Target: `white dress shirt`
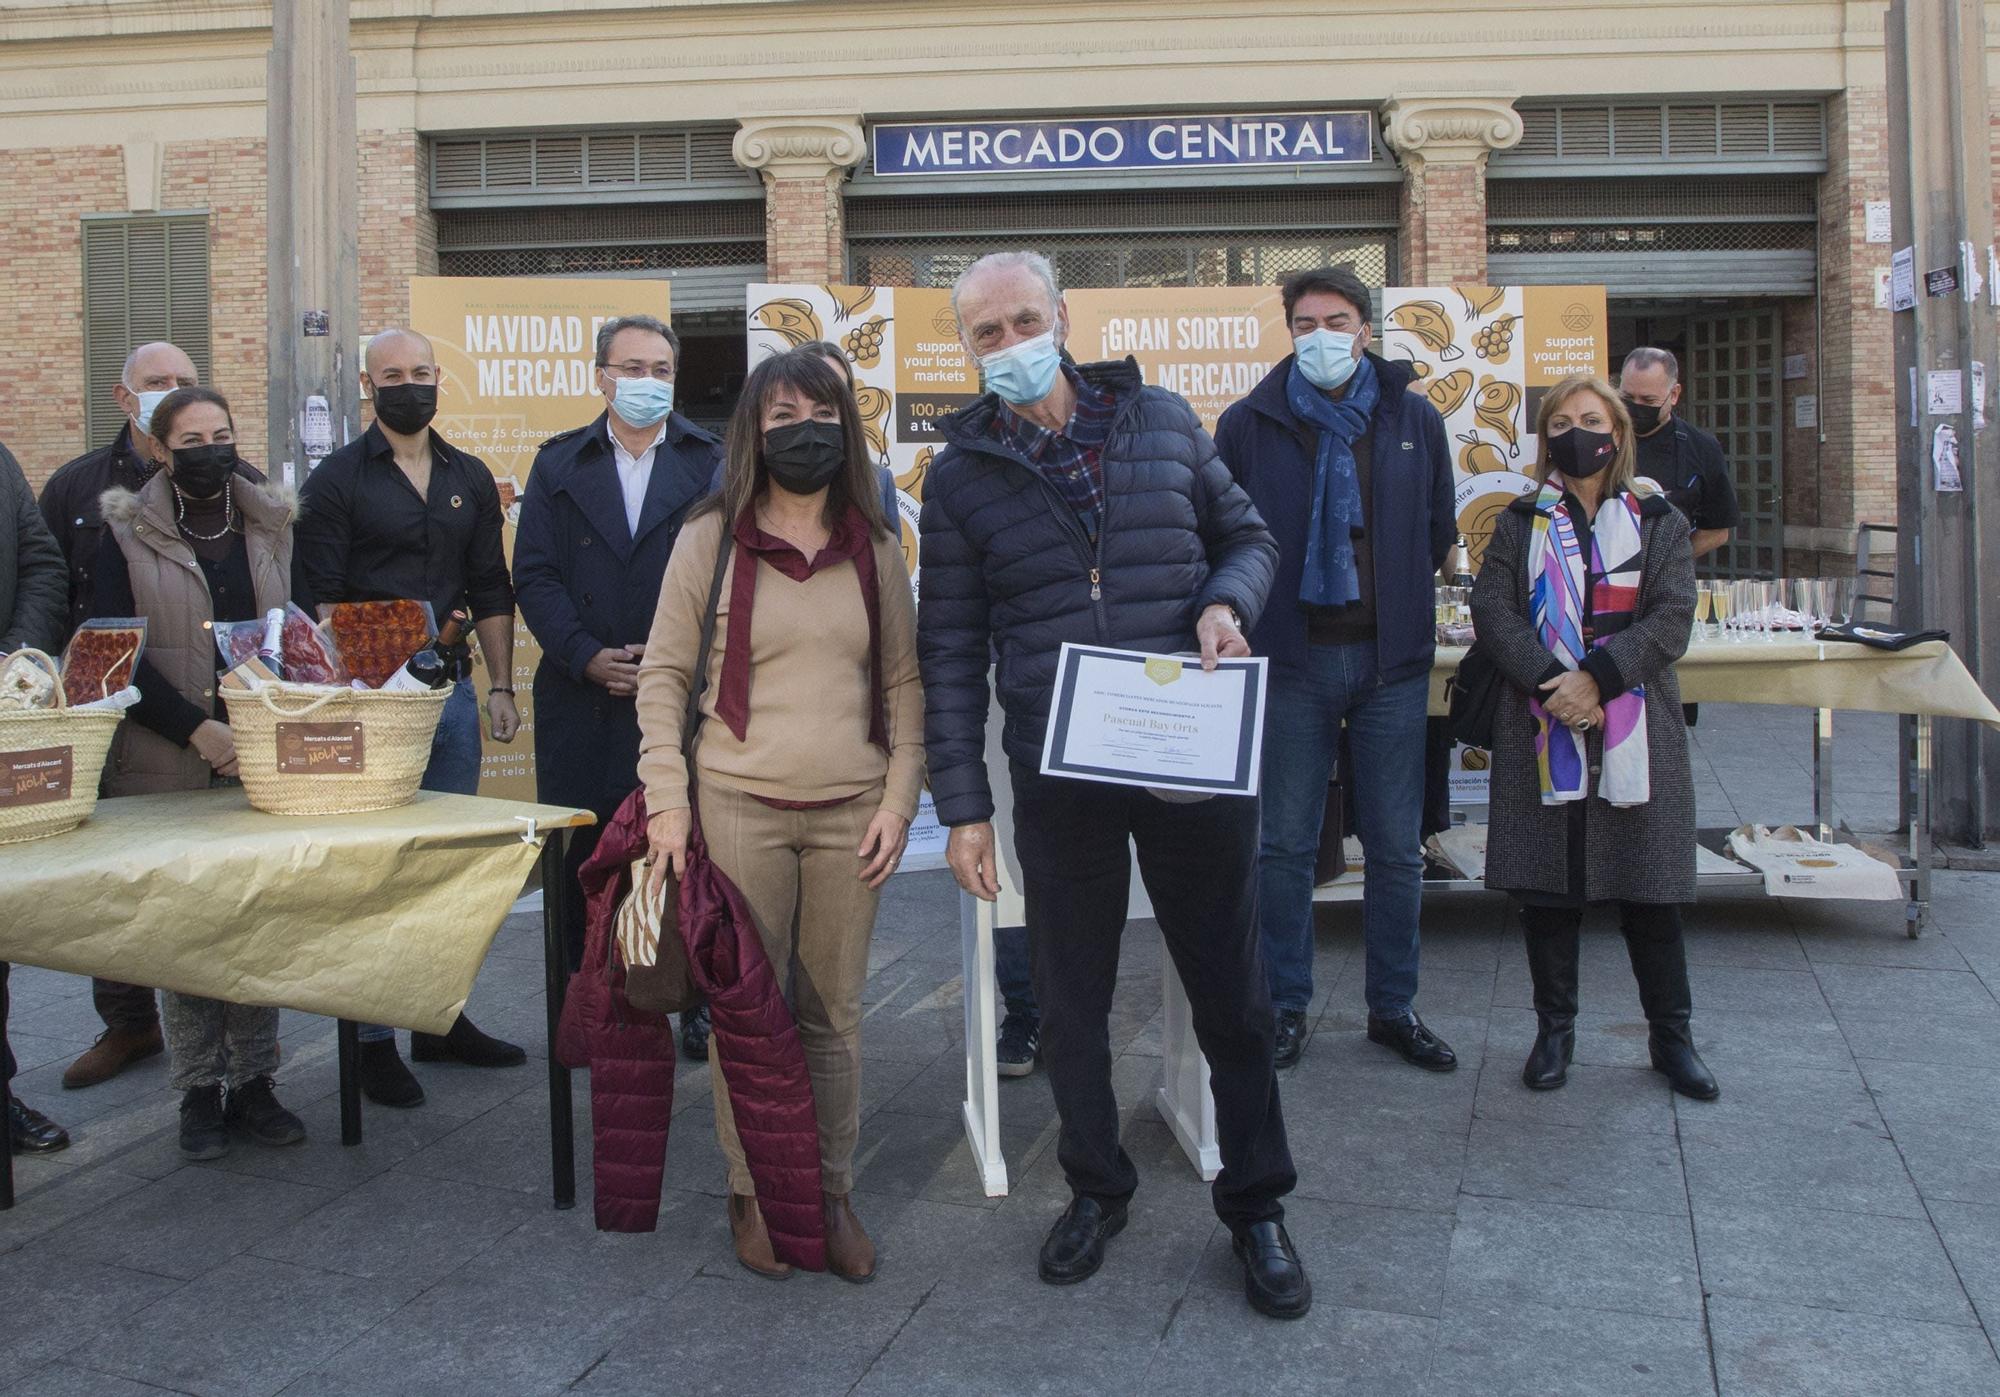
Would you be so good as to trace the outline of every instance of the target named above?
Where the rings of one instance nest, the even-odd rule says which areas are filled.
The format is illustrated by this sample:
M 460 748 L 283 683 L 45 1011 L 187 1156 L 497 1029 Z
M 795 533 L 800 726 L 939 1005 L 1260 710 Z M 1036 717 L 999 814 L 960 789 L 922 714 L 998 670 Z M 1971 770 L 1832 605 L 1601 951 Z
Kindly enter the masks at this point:
M 635 456 L 627 450 L 607 420 L 607 432 L 613 447 L 616 466 L 620 482 L 629 532 L 635 537 L 658 448 L 665 436 L 666 422 L 662 422 L 654 438 L 644 451 Z

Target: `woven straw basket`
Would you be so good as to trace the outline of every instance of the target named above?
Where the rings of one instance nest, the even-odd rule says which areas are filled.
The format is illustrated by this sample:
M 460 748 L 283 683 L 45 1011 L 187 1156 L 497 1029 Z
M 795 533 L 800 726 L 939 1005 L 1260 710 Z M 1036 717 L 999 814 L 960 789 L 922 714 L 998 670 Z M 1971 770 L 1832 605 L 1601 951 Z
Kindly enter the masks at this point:
M 17 652 L 38 660 L 56 680 L 57 708 L 0 711 L 0 773 L 4 773 L 4 788 L 0 788 L 0 843 L 23 842 L 72 830 L 89 818 L 97 802 L 100 776 L 114 735 L 124 715 L 121 711 L 80 711 L 68 709 L 56 662 L 39 650 L 25 647 Z M 60 788 L 60 776 L 53 782 L 47 778 L 67 761 L 67 794 L 56 796 L 49 793 Z M 25 754 L 35 754 L 40 760 L 21 762 Z
M 392 808 L 413 802 L 431 755 L 433 738 L 451 688 L 422 692 L 308 688 L 278 683 L 247 692 L 224 690 L 238 761 L 238 774 L 250 803 L 259 810 L 282 815 L 331 815 Z

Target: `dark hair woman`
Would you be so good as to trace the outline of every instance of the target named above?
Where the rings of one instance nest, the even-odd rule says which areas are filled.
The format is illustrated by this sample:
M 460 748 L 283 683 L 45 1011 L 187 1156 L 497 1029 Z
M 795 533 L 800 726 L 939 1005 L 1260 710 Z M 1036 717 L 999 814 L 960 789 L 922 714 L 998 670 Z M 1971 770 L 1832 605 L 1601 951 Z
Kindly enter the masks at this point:
M 217 623 L 252 620 L 301 596 L 292 568 L 296 495 L 247 473 L 237 457 L 229 405 L 221 394 L 200 386 L 175 389 L 155 408 L 148 431 L 168 454 L 167 464 L 138 491 L 115 487 L 100 497 L 107 528 L 97 561 L 91 615 L 145 617 L 148 639 L 134 681 L 141 694 L 115 744 L 105 782 L 109 796 L 203 789 L 236 776 L 236 754 L 217 696 L 221 657 L 213 635 Z M 273 1094 L 279 1011 L 166 991 L 163 1018 L 172 1087 L 182 1092 L 179 1149 L 190 1159 L 212 1159 L 226 1152 L 232 1124 L 263 1145 L 293 1144 L 306 1138 L 303 1125 Z
M 818 1121 L 829 1270 L 856 1282 L 873 1276 L 876 1253 L 848 1203 L 859 1120 L 861 997 L 880 890 L 901 859 L 923 776 L 922 697 L 914 646 L 915 612 L 899 547 L 890 533 L 851 393 L 833 368 L 811 353 L 794 351 L 765 360 L 750 373 L 727 432 L 723 487 L 686 524 L 669 562 L 639 675 L 640 777 L 645 786 L 653 861 L 683 870 L 692 823 L 682 717 L 691 686 L 701 692 L 698 763 L 702 830 L 714 864 L 742 890 L 796 1021 L 808 1065 Z M 739 1261 L 760 1275 L 784 1276 L 758 1208 L 718 1057 L 711 1053 L 717 1131 L 729 1168 L 729 1214 Z M 698 638 L 720 548 L 732 548 L 707 674 L 694 675 Z
M 1679 907 L 1695 897 L 1695 803 L 1678 687 L 1672 666 L 1689 644 L 1696 584 L 1686 523 L 1651 483 L 1635 477 L 1633 424 L 1617 393 L 1600 378 L 1580 374 L 1552 387 L 1538 409 L 1539 485 L 1502 514 L 1485 553 L 1472 598 L 1475 634 L 1507 681 L 1495 722 L 1486 884 L 1512 893 L 1520 903 L 1539 1029 L 1522 1077 L 1533 1090 L 1561 1087 L 1574 1048 L 1580 925 L 1586 903 L 1616 902 L 1649 1029 L 1650 1061 L 1682 1095 L 1711 1100 L 1720 1090 L 1695 1051 Z

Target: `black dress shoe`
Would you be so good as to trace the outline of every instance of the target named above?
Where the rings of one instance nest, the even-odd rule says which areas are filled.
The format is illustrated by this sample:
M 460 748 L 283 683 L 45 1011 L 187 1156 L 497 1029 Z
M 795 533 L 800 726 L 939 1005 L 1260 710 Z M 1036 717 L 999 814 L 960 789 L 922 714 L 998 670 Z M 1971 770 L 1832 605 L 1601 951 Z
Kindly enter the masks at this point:
M 302 1121 L 275 1098 L 273 1080 L 268 1076 L 260 1076 L 228 1090 L 224 1110 L 225 1123 L 244 1132 L 258 1144 L 279 1147 L 304 1142 L 307 1133 Z
M 1307 1036 L 1306 1011 L 1294 1009 L 1278 1009 L 1275 1016 L 1274 1067 L 1278 1069 L 1290 1068 L 1296 1065 L 1301 1057 Z
M 683 1057 L 691 1061 L 707 1061 L 709 1057 L 711 1029 L 710 1009 L 706 1001 L 681 1014 L 680 1037 L 680 1051 Z
M 462 1013 L 445 1036 L 414 1032 L 411 1036 L 411 1059 L 418 1062 L 452 1061 L 475 1067 L 503 1067 L 520 1065 L 526 1061 L 525 1051 L 518 1046 L 492 1037 L 482 1032 Z
M 1039 1273 L 1042 1280 L 1053 1285 L 1068 1285 L 1087 1279 L 1101 1267 L 1107 1241 L 1122 1230 L 1127 1220 L 1127 1209 L 1122 1205 L 1108 1211 L 1094 1198 L 1076 1197 L 1052 1228 L 1040 1252 Z
M 70 1143 L 70 1137 L 65 1129 L 19 1099 L 10 1096 L 8 1106 L 9 1151 L 17 1153 L 48 1153 L 66 1148 Z
M 1302 1318 L 1311 1309 L 1312 1293 L 1309 1279 L 1282 1223 L 1267 1220 L 1233 1232 L 1233 1253 L 1244 1264 L 1246 1296 L 1253 1308 L 1266 1316 L 1282 1319 Z
M 1413 1011 L 1405 1018 L 1396 1020 L 1381 1019 L 1371 1015 L 1367 1024 L 1367 1037 L 1370 1041 L 1390 1047 L 1412 1064 L 1433 1071 L 1442 1072 L 1454 1070 L 1457 1064 L 1455 1053 L 1445 1042 L 1430 1031 Z
M 393 1036 L 385 1039 L 359 1042 L 357 1079 L 360 1091 L 370 1101 L 380 1105 L 398 1108 L 414 1108 L 426 1100 L 423 1088 L 402 1060 Z

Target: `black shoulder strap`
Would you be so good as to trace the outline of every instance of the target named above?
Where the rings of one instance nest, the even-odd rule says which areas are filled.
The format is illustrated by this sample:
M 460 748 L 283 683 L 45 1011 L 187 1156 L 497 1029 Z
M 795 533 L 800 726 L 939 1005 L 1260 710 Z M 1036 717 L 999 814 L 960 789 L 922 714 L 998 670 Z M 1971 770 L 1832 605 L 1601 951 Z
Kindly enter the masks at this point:
M 725 516 L 722 524 L 710 590 L 701 625 L 696 661 L 690 679 L 688 698 L 684 717 L 682 751 L 687 766 L 689 787 L 692 792 L 695 778 L 693 743 L 701 722 L 701 701 L 707 685 L 707 674 L 718 618 L 719 599 L 729 561 L 733 552 L 731 531 Z

